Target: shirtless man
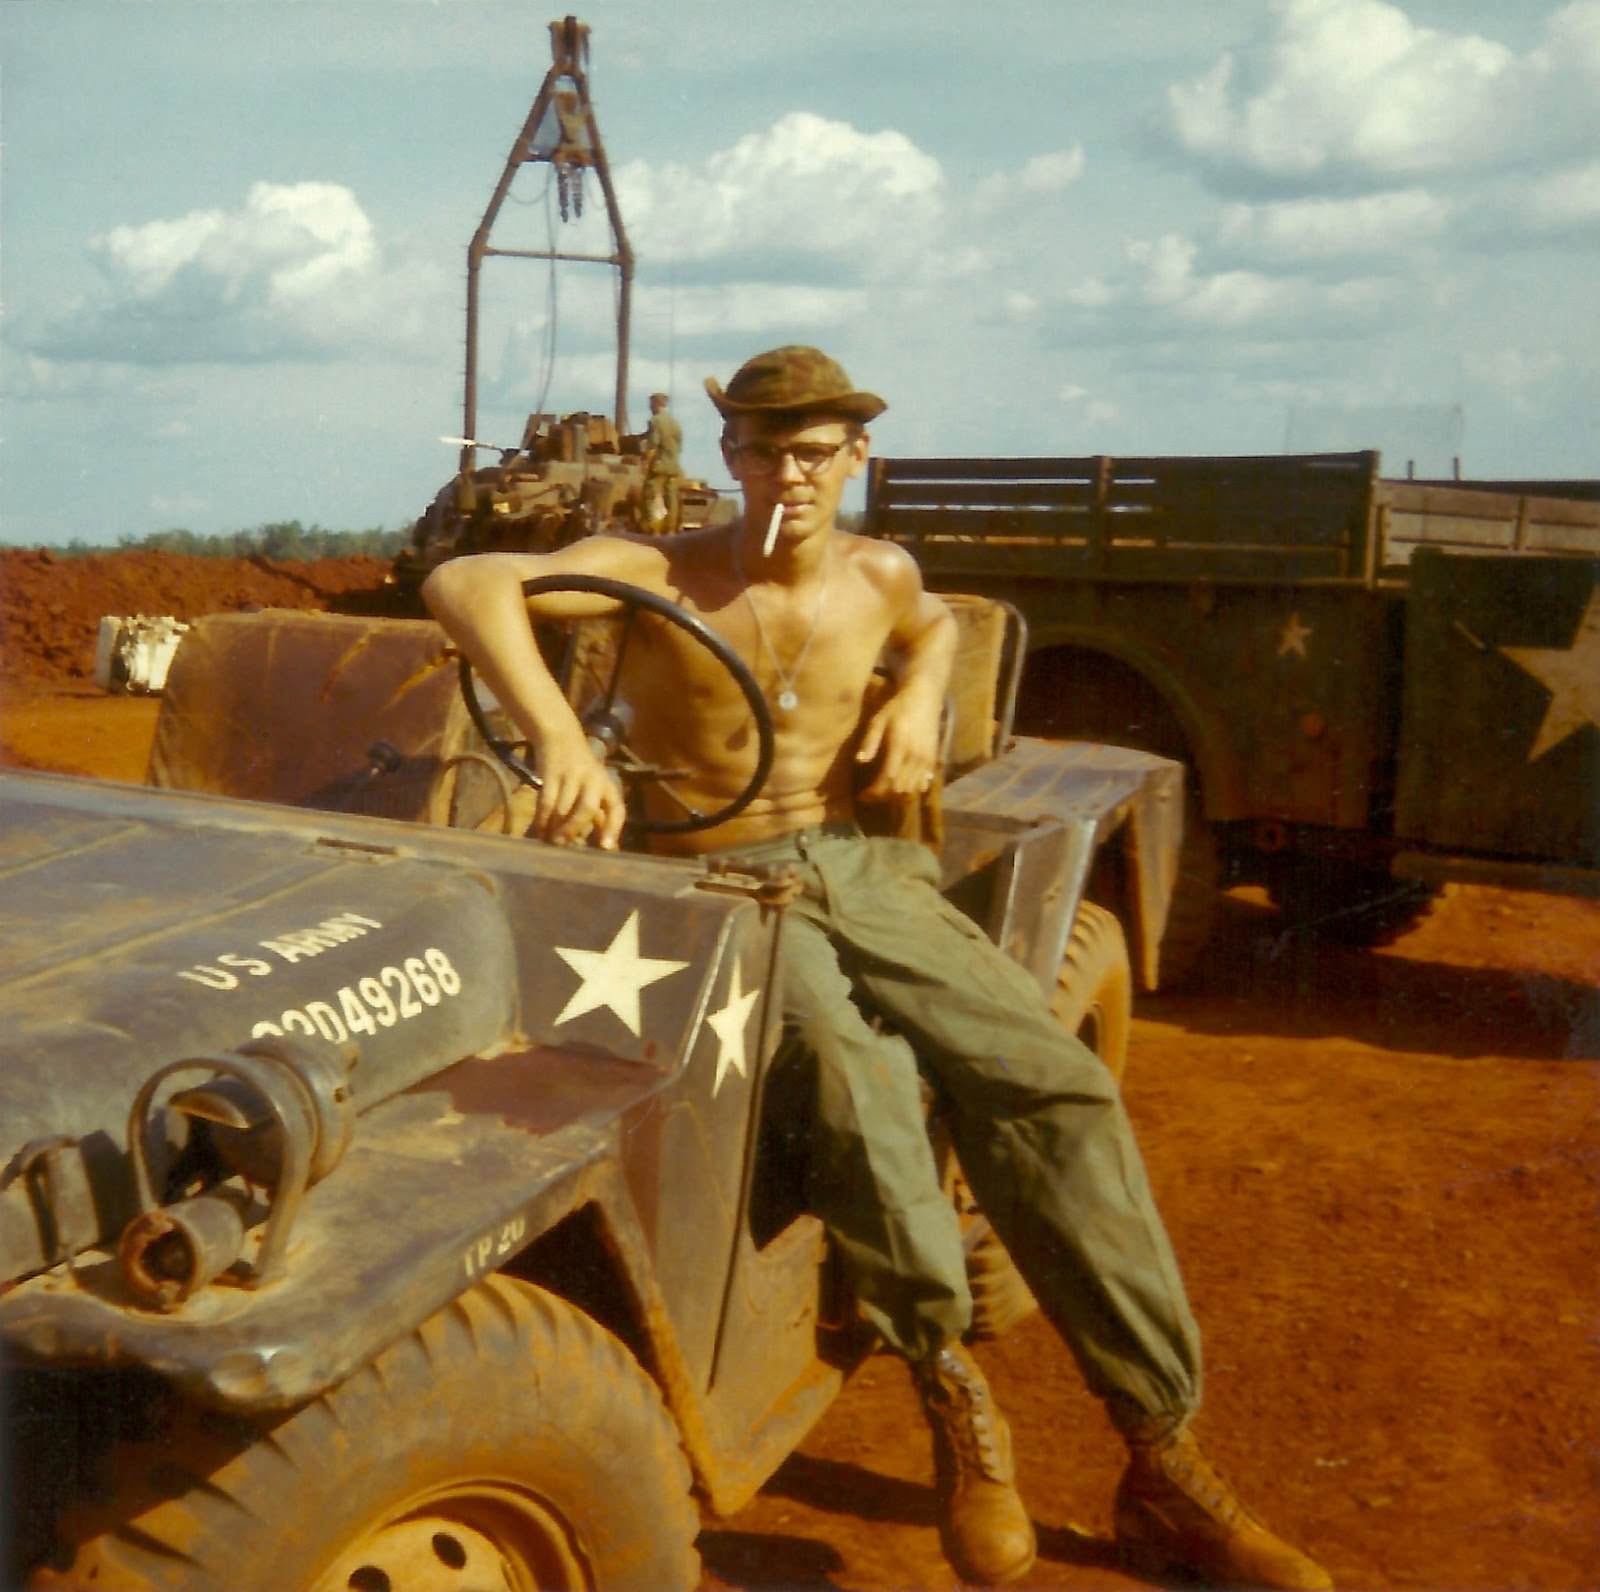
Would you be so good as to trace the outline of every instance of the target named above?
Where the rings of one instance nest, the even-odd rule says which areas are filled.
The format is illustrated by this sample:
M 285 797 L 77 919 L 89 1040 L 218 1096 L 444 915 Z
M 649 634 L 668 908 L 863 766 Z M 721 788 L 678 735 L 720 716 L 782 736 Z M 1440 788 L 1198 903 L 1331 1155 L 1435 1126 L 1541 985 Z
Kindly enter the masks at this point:
M 831 1230 L 866 1318 L 909 1362 L 933 1432 L 942 1546 L 965 1579 L 994 1586 L 1020 1580 L 1035 1559 L 1034 1529 L 1016 1491 L 1008 1427 L 961 1338 L 972 1316 L 958 1225 L 930 1153 L 918 1081 L 920 1063 L 941 1088 L 962 1167 L 990 1219 L 1130 1448 L 1114 1511 L 1119 1540 L 1137 1563 L 1181 1567 L 1228 1587 L 1329 1588 L 1327 1574 L 1248 1514 L 1202 1456 L 1189 1429 L 1200 1389 L 1198 1333 L 1115 1086 L 1095 1057 L 1056 1024 L 1036 984 L 938 893 L 932 856 L 914 842 L 865 839 L 855 824 L 857 803 L 916 795 L 932 783 L 956 630 L 901 548 L 843 533 L 834 522 L 845 483 L 866 468 L 868 423 L 886 407 L 816 349 L 787 346 L 749 359 L 726 387 L 706 382 L 724 422 L 723 457 L 745 496 L 739 522 L 663 540 L 595 537 L 548 555 L 492 554 L 446 562 L 428 578 L 423 597 L 533 744 L 543 778 L 534 829 L 548 841 L 616 847 L 625 819 L 622 796 L 539 657 L 527 617 L 577 617 L 613 611 L 611 599 L 562 592 L 524 601 L 521 581 L 561 573 L 609 576 L 666 596 L 709 624 L 751 666 L 773 712 L 777 756 L 761 794 L 741 814 L 710 831 L 666 838 L 670 847 L 791 863 L 803 885 L 785 920 L 785 1025 L 814 1067 L 811 1202 Z M 628 689 L 640 756 L 689 771 L 676 790 L 703 811 L 727 803 L 750 781 L 759 751 L 748 705 L 718 664 L 674 626 L 636 626 Z M 891 694 L 858 730 L 875 663 L 888 651 Z M 857 999 L 889 1018 L 887 1034 L 865 1021 Z

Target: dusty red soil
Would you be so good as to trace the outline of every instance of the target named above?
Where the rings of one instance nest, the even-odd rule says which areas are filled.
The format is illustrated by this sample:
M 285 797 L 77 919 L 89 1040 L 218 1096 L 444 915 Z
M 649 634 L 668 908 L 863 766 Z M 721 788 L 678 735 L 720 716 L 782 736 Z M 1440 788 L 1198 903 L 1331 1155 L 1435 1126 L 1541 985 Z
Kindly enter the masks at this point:
M 1322 1559 L 1346 1588 L 1575 1589 L 1600 1585 L 1600 903 L 1453 886 L 1432 917 L 1386 952 L 1348 952 L 1285 936 L 1273 911 L 1245 893 L 1230 899 L 1215 972 L 1204 991 L 1144 1001 L 1135 1028 L 1126 1093 L 1208 1342 L 1208 1398 L 1199 1429 L 1210 1451 L 1261 1514 Z M 754 1503 L 732 1520 L 709 1524 L 702 1541 L 709 1588 L 946 1588 L 955 1584 L 936 1547 L 928 1449 L 903 1369 L 873 1360 Z M 1060 1345 L 1035 1317 L 1002 1342 L 978 1347 L 1016 1432 L 1023 1491 L 1040 1529 L 1041 1557 L 1029 1586 L 1114 1589 L 1145 1585 L 1116 1569 L 1105 1541 L 1118 1447 Z M 7 594 L 1 760 L 137 780 L 142 775 L 157 703 L 101 696 L 83 682 L 101 612 L 184 612 L 167 586 L 85 596 L 86 577 L 65 562 L 31 566 L 28 610 L 56 603 L 89 638 L 50 631 L 59 654 L 35 655 Z M 286 569 L 291 586 L 359 602 L 314 565 Z M 231 593 L 218 607 L 291 600 Z M 52 587 L 63 568 L 77 581 L 71 601 Z M 18 580 L 12 554 L 0 580 Z
M 1343 1586 L 1370 1588 L 1591 1588 L 1600 1584 L 1600 1352 L 1596 1286 L 1600 1276 L 1600 1072 L 1600 910 L 1593 904 L 1462 888 L 1400 946 L 1375 955 L 1282 944 L 1271 910 L 1247 899 L 1229 901 L 1228 940 L 1212 991 L 1148 1002 L 1135 1025 L 1126 1092 L 1207 1340 L 1209 1387 L 1199 1433 L 1254 1507 L 1327 1563 Z M 734 1586 L 949 1587 L 930 1526 L 929 1464 L 903 1371 L 879 1360 L 853 1385 L 758 1501 L 705 1544 L 719 1583 Z M 1141 1584 L 1108 1568 L 1105 1542 L 1119 1449 L 1060 1346 L 1036 1317 L 1003 1342 L 978 1349 L 1016 1429 L 1024 1495 L 1041 1530 L 1041 1559 L 1029 1586 L 1109 1588 Z
M 48 549 L 0 549 L 0 677 L 8 681 L 89 679 L 92 674 L 99 619 L 104 615 L 167 615 L 186 621 L 210 613 L 258 607 L 325 608 L 342 598 L 372 594 L 382 597 L 387 564 L 375 558 L 326 559 L 308 563 L 276 563 L 265 558 L 231 559 L 139 552 L 68 557 Z

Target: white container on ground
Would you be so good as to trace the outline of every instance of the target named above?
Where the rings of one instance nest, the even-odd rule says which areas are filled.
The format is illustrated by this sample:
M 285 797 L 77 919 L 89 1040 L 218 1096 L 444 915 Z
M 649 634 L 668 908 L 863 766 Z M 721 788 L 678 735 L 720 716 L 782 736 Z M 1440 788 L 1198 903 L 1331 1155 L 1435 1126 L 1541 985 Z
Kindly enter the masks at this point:
M 106 691 L 153 695 L 162 691 L 176 648 L 190 626 L 170 616 L 141 616 L 102 616 L 99 627 L 94 668 L 94 682 Z

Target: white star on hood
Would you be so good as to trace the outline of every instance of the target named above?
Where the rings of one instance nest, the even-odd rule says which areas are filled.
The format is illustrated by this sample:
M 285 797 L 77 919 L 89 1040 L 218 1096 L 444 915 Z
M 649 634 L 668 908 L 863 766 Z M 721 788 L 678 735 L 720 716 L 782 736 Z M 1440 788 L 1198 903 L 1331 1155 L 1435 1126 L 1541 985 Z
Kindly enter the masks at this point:
M 707 1020 L 719 1042 L 716 1074 L 713 1085 L 713 1096 L 719 1093 L 729 1070 L 737 1071 L 741 1077 L 747 1077 L 746 1032 L 750 1013 L 760 994 L 759 986 L 743 992 L 740 962 L 734 957 L 727 1004 L 720 1012 L 708 1016 Z
M 637 1038 L 641 1033 L 641 989 L 690 965 L 684 961 L 644 957 L 639 954 L 639 911 L 632 911 L 604 952 L 555 946 L 555 953 L 579 974 L 581 982 L 555 1020 L 556 1026 L 600 1007 L 609 1007 Z

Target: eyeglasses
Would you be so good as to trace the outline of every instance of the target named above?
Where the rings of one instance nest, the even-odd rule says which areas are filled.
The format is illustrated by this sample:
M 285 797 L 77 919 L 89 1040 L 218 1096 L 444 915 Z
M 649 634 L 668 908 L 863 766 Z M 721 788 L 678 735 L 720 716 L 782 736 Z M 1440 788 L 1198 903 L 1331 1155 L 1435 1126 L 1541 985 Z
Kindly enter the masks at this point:
M 780 446 L 764 442 L 728 443 L 729 451 L 738 458 L 748 474 L 767 477 L 778 471 L 785 456 L 791 458 L 804 476 L 812 477 L 824 471 L 841 451 L 851 445 L 849 440 L 837 443 L 802 442 Z

